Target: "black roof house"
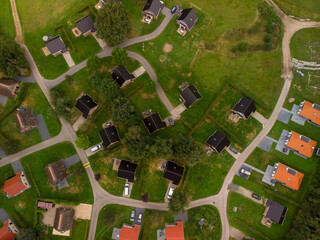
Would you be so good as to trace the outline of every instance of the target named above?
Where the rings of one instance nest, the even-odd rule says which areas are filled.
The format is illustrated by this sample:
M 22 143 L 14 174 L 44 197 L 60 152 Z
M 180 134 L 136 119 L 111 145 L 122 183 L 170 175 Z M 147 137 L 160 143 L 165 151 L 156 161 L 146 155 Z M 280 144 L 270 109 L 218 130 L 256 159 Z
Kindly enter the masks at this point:
M 244 119 L 248 119 L 252 113 L 254 113 L 256 110 L 256 108 L 252 99 L 246 98 L 241 98 L 237 104 L 233 107 L 232 112 L 239 115 L 240 116 L 246 118 Z
M 90 115 L 91 111 L 99 105 L 88 95 L 84 94 L 77 99 L 76 107 L 81 113 L 82 111 L 83 117 L 87 119 Z
M 173 182 L 173 184 L 178 185 L 183 175 L 184 169 L 184 167 L 176 163 L 171 161 L 167 161 L 164 172 L 164 178 L 169 180 Z
M 103 141 L 102 146 L 106 148 L 112 144 L 117 142 L 121 140 L 120 139 L 118 131 L 116 127 L 115 126 L 111 126 L 106 128 L 105 128 L 99 132 L 99 135 L 102 141 Z
M 185 101 L 184 105 L 188 108 L 202 97 L 201 95 L 195 86 L 192 84 L 183 90 L 180 95 L 183 100 Z
M 143 119 L 143 122 L 145 126 L 148 130 L 150 134 L 158 130 L 166 127 L 166 123 L 163 121 L 162 120 L 159 114 L 160 113 L 154 113 Z
M 121 86 L 127 81 L 131 80 L 135 78 L 135 76 L 128 71 L 125 66 L 120 66 L 116 68 L 114 68 L 112 73 L 111 76 L 116 83 L 117 83 L 119 87 L 123 87 Z
M 284 206 L 268 198 L 265 204 L 267 208 L 268 208 L 266 214 L 265 212 L 265 217 L 271 220 L 272 222 L 282 224 L 286 214 L 287 210 L 288 209 Z
M 229 146 L 230 144 L 230 142 L 226 136 L 222 133 L 218 131 L 215 131 L 214 134 L 213 134 L 207 139 L 206 144 L 210 146 L 210 148 L 219 153 L 221 153 L 221 152 L 224 148 Z
M 179 18 L 176 20 L 180 22 L 180 24 L 188 28 L 189 32 L 192 29 L 195 24 L 196 20 L 197 22 L 198 17 L 193 8 L 188 8 L 190 9 L 183 9 L 181 14 Z
M 67 47 L 66 46 L 60 37 L 61 36 L 57 36 L 52 39 L 47 41 L 45 44 L 48 49 L 52 55 L 59 53 L 64 53 L 68 51 Z
M 137 163 L 133 163 L 127 160 L 122 160 L 119 166 L 118 171 L 118 177 L 121 178 L 127 179 L 128 181 L 132 183 L 134 182 L 135 172 L 138 164 Z
M 76 22 L 76 25 L 78 29 L 79 29 L 82 34 L 87 34 L 85 33 L 92 32 L 92 33 L 96 32 L 96 28 L 94 27 L 94 23 L 90 16 L 88 15 L 84 17 Z
M 147 0 L 147 1 L 142 11 L 142 12 L 146 12 L 150 14 L 152 14 L 156 16 L 158 16 L 161 10 L 163 10 L 164 6 L 164 4 L 159 0 Z

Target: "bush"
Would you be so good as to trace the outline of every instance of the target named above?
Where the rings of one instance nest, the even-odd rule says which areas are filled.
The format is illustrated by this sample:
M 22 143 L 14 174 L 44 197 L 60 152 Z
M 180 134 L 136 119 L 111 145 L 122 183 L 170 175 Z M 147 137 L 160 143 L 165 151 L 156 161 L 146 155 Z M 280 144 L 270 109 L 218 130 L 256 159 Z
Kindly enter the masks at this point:
M 88 136 L 83 134 L 79 134 L 79 135 L 76 141 L 75 142 L 75 143 L 77 147 L 82 149 L 86 149 L 90 147 L 90 141 Z
M 270 34 L 266 34 L 264 38 L 264 42 L 268 43 L 271 42 L 272 42 L 273 38 L 274 37 Z
M 240 42 L 238 45 L 238 49 L 240 52 L 244 52 L 248 50 L 248 43 L 246 42 Z
M 115 47 L 112 51 L 112 59 L 115 65 L 121 66 L 125 66 L 127 64 L 128 58 L 128 54 L 126 50 L 124 49 L 120 49 L 119 47 Z
M 271 51 L 273 49 L 273 45 L 272 42 L 267 42 L 265 45 L 265 50 L 267 51 Z
M 186 211 L 185 210 L 185 208 L 187 204 L 186 196 L 184 194 L 181 190 L 176 189 L 173 193 L 172 197 L 169 201 L 168 207 L 170 211 L 174 213 L 174 214 L 178 214 L 178 213 Z
M 205 42 L 204 46 L 205 44 L 205 49 L 209 50 L 213 50 L 216 46 L 215 44 L 207 42 Z
M 238 46 L 233 46 L 231 49 L 231 50 L 233 53 L 237 53 L 238 49 Z
M 88 59 L 86 67 L 90 70 L 90 72 L 96 71 L 96 70 L 100 68 L 102 61 L 98 56 L 94 55 L 95 56 L 92 56 L 89 58 Z

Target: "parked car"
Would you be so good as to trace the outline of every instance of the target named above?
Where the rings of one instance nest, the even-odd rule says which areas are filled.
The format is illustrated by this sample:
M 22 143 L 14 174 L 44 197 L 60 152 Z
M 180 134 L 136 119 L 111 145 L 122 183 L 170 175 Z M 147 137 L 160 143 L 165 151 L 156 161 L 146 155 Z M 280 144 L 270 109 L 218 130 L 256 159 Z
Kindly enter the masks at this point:
M 124 192 L 124 196 L 129 196 L 129 190 L 130 184 L 126 183 L 125 185 Z
M 174 120 L 172 118 L 168 118 L 168 121 L 171 126 L 174 126 Z
M 132 211 L 130 217 L 130 221 L 134 221 L 135 215 L 135 211 Z
M 94 146 L 96 147 L 91 148 L 91 152 L 94 152 L 102 148 L 102 147 L 99 143 L 99 145 Z
M 175 6 L 171 9 L 171 14 L 174 14 L 178 8 L 179 7 Z
M 236 154 L 238 154 L 238 150 L 235 148 L 231 146 L 229 147 L 230 151 L 231 151 Z
M 258 195 L 254 193 L 252 193 L 252 197 L 258 200 L 261 200 L 261 196 Z
M 171 199 L 172 196 L 174 191 L 174 188 L 170 188 L 168 192 L 167 198 L 170 199 Z
M 138 218 L 138 222 L 141 223 L 143 215 L 142 213 L 139 213 Z
M 251 172 L 247 171 L 246 169 L 242 168 L 241 171 L 241 173 L 246 175 L 250 176 Z

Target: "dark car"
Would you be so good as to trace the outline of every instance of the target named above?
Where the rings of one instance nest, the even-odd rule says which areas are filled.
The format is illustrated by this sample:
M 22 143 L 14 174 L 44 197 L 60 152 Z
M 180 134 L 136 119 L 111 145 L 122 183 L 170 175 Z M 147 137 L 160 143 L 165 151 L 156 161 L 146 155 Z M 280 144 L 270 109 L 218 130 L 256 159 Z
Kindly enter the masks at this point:
M 168 118 L 168 122 L 169 122 L 171 126 L 174 126 L 174 120 L 172 118 Z
M 258 195 L 254 193 L 252 193 L 252 197 L 258 200 L 261 200 L 261 196 Z
M 233 153 L 238 154 L 238 150 L 235 148 L 231 146 L 229 148 Z
M 171 10 L 171 14 L 174 14 L 176 11 L 178 7 L 176 6 L 174 6 Z

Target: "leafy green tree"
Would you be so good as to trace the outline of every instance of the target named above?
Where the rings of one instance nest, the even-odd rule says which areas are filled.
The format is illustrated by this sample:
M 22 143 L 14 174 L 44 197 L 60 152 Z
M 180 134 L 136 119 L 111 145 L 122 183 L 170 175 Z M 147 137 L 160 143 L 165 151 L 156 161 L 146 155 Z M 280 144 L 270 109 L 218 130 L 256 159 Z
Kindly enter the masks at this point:
M 101 96 L 107 100 L 108 101 L 113 102 L 116 97 L 117 99 L 120 95 L 120 91 L 118 86 L 115 82 L 108 74 L 104 73 L 99 73 L 101 74 L 95 74 L 91 76 L 91 83 L 92 85 L 96 90 L 100 92 Z
M 107 211 L 103 213 L 101 217 L 101 219 L 102 223 L 108 226 L 112 225 L 113 224 L 115 220 L 115 216 L 112 212 L 108 211 Z
M 164 158 L 172 155 L 173 151 L 172 150 L 172 143 L 170 139 L 163 139 L 159 137 L 157 137 L 154 143 L 150 148 L 150 152 L 149 152 L 152 157 L 162 157 Z
M 91 71 L 89 72 L 93 72 L 100 68 L 100 67 L 102 63 L 102 60 L 97 56 L 95 55 L 90 57 L 89 56 L 86 67 Z
M 55 111 L 58 116 L 61 117 L 65 118 L 68 122 L 71 118 L 71 107 L 72 109 L 71 100 L 68 98 L 58 98 L 55 102 Z
M 185 210 L 186 205 L 187 207 L 187 202 L 186 197 L 182 191 L 177 189 L 173 192 L 173 194 L 170 200 L 169 201 L 168 207 L 171 212 L 175 214 L 186 211 Z
M 78 148 L 84 149 L 88 149 L 86 148 L 90 147 L 90 141 L 88 135 L 83 134 L 79 134 L 77 140 L 76 139 L 75 143 Z
M 122 43 L 127 34 L 130 29 L 130 24 L 129 15 L 125 8 L 123 4 L 119 3 L 116 1 L 107 1 L 105 5 L 98 11 L 97 19 L 96 20 L 97 36 L 102 39 L 110 46 L 114 46 Z
M 113 106 L 113 112 L 112 119 L 116 124 L 120 124 L 130 126 L 137 124 L 140 117 L 138 112 L 136 111 L 134 107 L 127 98 L 121 97 L 114 99 Z
M 128 54 L 126 50 L 124 49 L 120 49 L 119 47 L 115 47 L 112 51 L 112 59 L 115 65 L 121 66 L 125 66 L 127 64 L 128 58 Z
M 148 157 L 149 147 L 147 139 L 145 137 L 142 133 L 141 128 L 137 126 L 133 126 L 128 129 L 128 133 L 126 134 L 125 143 L 127 147 L 127 152 L 129 156 L 132 160 L 140 159 Z

